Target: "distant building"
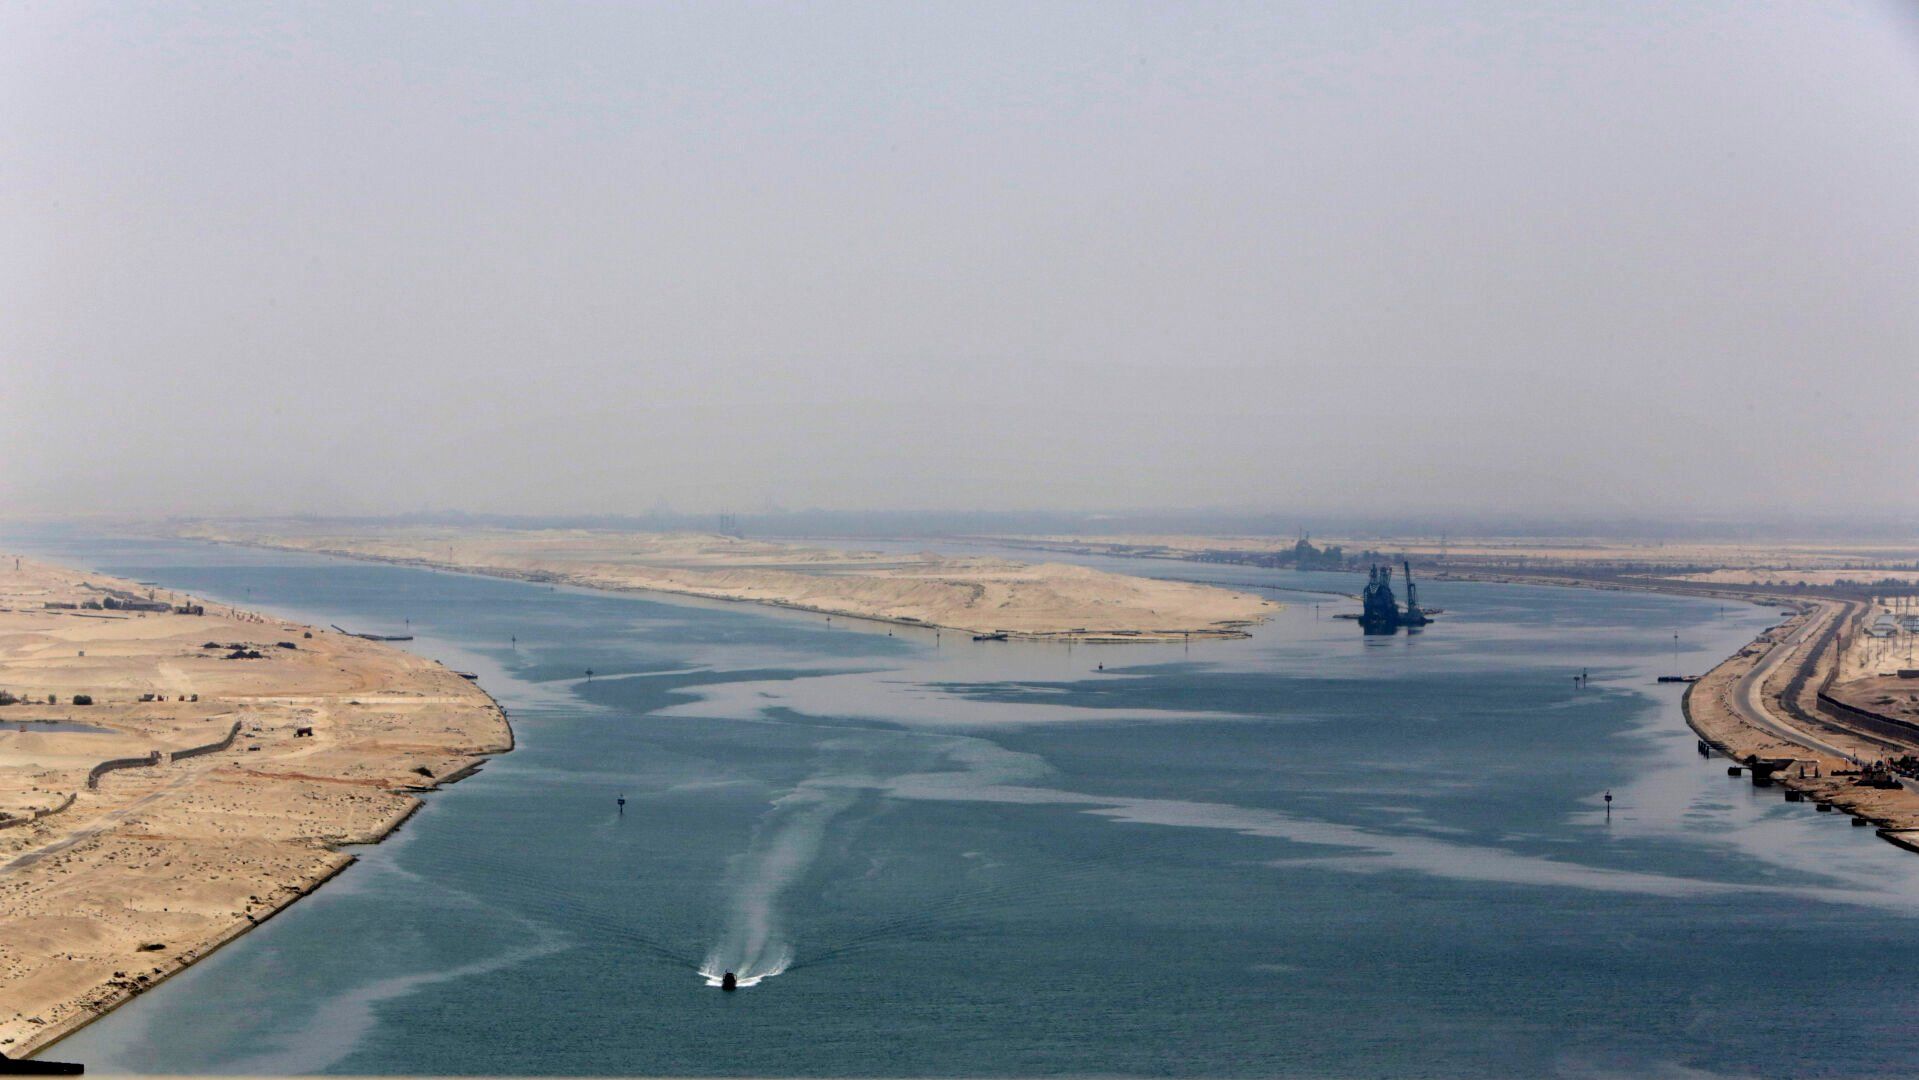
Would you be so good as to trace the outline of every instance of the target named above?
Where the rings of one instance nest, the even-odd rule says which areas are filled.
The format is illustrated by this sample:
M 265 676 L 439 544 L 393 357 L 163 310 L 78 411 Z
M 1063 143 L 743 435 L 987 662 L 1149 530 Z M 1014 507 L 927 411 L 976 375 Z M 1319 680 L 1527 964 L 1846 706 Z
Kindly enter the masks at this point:
M 108 597 L 103 602 L 105 608 L 111 610 L 166 612 L 172 611 L 172 606 L 163 601 L 137 599 L 123 599 L 116 597 Z

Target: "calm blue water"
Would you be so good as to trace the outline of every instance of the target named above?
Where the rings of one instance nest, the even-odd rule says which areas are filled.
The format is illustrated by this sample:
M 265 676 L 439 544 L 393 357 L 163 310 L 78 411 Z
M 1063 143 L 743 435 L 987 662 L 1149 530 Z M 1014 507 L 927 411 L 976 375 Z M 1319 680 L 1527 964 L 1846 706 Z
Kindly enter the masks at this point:
M 1143 1074 L 1296 1076 L 1905 1075 L 1919 1070 L 1911 1018 L 1919 1008 L 1919 861 L 1832 816 L 1739 783 L 1697 757 L 1662 672 L 1705 669 L 1777 618 L 1772 611 L 1653 596 L 1440 583 L 1423 591 L 1449 614 L 1421 636 L 1364 640 L 1334 598 L 1303 594 L 1250 640 L 1183 647 L 989 644 L 751 607 L 621 596 L 207 545 L 40 535 L 9 547 L 325 623 L 416 632 L 413 649 L 471 671 L 510 709 L 521 747 L 448 791 L 318 895 L 60 1046 L 98 1071 L 811 1075 Z M 1135 571 L 1352 591 L 1354 577 L 1128 562 Z M 724 967 L 769 978 L 732 996 L 709 989 L 701 972 Z
M 10 715 L 0 725 L 17 731 L 31 733 L 110 734 L 117 734 L 113 729 L 69 720 L 23 720 Z

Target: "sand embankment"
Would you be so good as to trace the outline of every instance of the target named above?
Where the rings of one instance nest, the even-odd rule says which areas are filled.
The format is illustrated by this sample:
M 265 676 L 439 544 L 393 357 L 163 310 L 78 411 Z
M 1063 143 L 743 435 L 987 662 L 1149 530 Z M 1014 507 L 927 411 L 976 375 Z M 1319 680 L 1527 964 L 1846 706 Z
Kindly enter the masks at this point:
M 1689 688 L 1684 702 L 1687 721 L 1704 741 L 1737 763 L 1758 759 L 1791 759 L 1793 764 L 1773 774 L 1776 783 L 1817 803 L 1826 803 L 1879 827 L 1881 835 L 1900 846 L 1919 850 L 1919 792 L 1907 787 L 1878 788 L 1859 783 L 1859 766 L 1909 752 L 1913 741 L 1875 735 L 1839 724 L 1820 706 L 1819 693 L 1827 684 L 1843 648 L 1830 643 L 1845 628 L 1832 622 L 1849 618 L 1856 606 L 1829 601 L 1812 605 L 1714 668 Z
M 24 700 L 0 707 L 0 1050 L 21 1057 L 76 1029 L 275 913 L 352 862 L 341 845 L 377 841 L 420 805 L 413 794 L 512 746 L 504 714 L 482 690 L 440 665 L 383 645 L 139 586 L 131 582 L 9 558 L 0 567 L 0 690 Z M 109 609 L 128 600 L 204 606 L 204 614 Z M 89 774 L 103 759 L 143 759 L 158 750 L 158 763 L 104 773 L 89 787 Z
M 374 529 L 351 532 L 265 530 L 231 525 L 209 525 L 183 530 L 186 537 L 616 590 L 647 590 L 724 600 L 754 602 L 835 615 L 985 634 L 1111 642 L 1240 636 L 1279 607 L 1275 602 L 1230 589 L 1111 573 L 1066 563 L 1028 564 L 1001 559 L 851 552 L 706 534 L 656 534 L 569 530 Z

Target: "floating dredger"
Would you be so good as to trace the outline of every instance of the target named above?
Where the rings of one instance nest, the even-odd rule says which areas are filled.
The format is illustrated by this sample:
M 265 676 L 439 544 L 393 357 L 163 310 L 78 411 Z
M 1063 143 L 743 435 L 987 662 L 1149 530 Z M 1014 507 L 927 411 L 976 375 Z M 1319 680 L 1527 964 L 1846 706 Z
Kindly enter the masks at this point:
M 1364 633 L 1371 635 L 1390 635 L 1402 627 L 1411 629 L 1425 626 L 1432 621 L 1428 612 L 1419 606 L 1409 562 L 1405 561 L 1403 565 L 1406 580 L 1407 602 L 1403 612 L 1400 608 L 1391 586 L 1392 573 L 1390 565 L 1373 565 L 1370 569 L 1368 582 L 1361 596 L 1363 609 L 1358 619 Z

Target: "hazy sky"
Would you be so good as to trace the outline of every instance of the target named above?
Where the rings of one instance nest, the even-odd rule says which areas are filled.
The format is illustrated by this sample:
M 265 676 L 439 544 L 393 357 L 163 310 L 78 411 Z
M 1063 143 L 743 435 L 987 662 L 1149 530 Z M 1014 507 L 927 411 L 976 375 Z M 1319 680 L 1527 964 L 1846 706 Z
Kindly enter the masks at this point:
M 34 511 L 641 511 L 665 501 L 683 509 L 1219 506 L 1337 510 L 1379 500 L 1407 506 L 1682 514 L 1783 506 L 1919 513 L 1919 4 L 1886 2 L 1066 4 L 98 4 L 9 0 L 0 24 L 0 501 Z

